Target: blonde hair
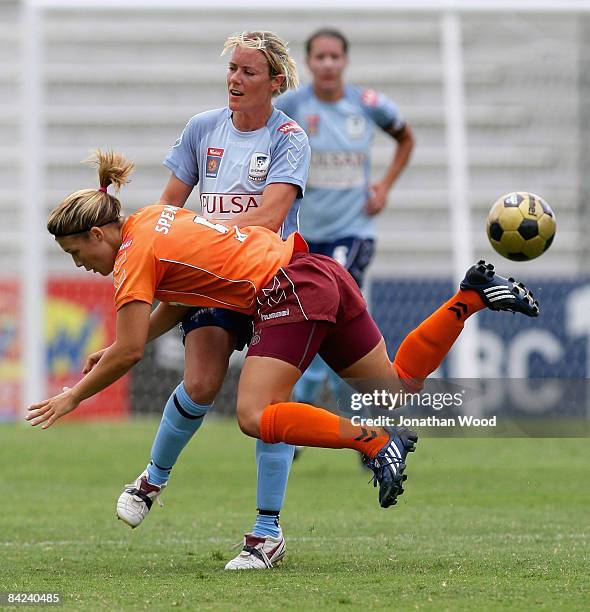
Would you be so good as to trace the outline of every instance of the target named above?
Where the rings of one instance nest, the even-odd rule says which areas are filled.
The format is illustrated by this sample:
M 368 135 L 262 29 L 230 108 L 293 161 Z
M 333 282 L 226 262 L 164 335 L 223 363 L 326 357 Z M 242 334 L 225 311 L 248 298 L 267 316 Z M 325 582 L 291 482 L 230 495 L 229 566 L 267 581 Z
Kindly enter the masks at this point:
M 228 51 L 237 47 L 241 47 L 259 50 L 265 57 L 269 66 L 269 73 L 271 78 L 281 75 L 285 77 L 283 82 L 279 88 L 273 93 L 273 97 L 279 95 L 290 89 L 295 88 L 299 85 L 299 81 L 295 60 L 290 56 L 287 44 L 273 32 L 267 31 L 245 31 L 240 34 L 233 35 L 227 38 L 224 44 L 222 55 Z
M 98 170 L 99 188 L 79 190 L 69 195 L 53 210 L 48 219 L 47 228 L 52 235 L 58 237 L 87 232 L 93 227 L 98 227 L 119 221 L 121 214 L 121 203 L 116 197 L 107 193 L 107 188 L 113 184 L 117 193 L 124 184 L 129 182 L 128 177 L 135 165 L 122 155 L 111 150 L 104 152 L 99 149 L 92 153 L 90 157 L 83 161 L 96 166 Z

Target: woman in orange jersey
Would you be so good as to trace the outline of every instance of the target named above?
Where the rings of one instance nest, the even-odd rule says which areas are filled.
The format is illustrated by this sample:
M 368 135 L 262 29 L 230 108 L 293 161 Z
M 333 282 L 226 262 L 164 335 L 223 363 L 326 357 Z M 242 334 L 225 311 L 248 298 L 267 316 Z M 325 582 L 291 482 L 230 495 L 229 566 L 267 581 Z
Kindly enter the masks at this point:
M 109 185 L 121 186 L 132 166 L 119 155 L 99 156 L 100 189 L 86 189 L 69 195 L 52 213 L 47 227 L 63 250 L 71 255 L 76 265 L 104 275 L 114 274 L 117 338 L 80 382 L 62 393 L 30 407 L 27 420 L 45 428 L 123 375 L 141 358 L 146 342 L 161 333 L 149 316 L 154 298 L 172 304 L 207 306 L 222 304 L 226 309 L 254 314 L 255 330 L 239 383 L 237 413 L 240 426 L 245 433 L 269 443 L 283 442 L 307 446 L 354 449 L 365 455 L 379 485 L 379 502 L 384 508 L 394 504 L 402 491 L 406 457 L 417 441 L 417 435 L 405 428 L 362 427 L 314 406 L 289 402 L 292 389 L 317 352 L 343 377 L 354 379 L 380 379 L 399 389 L 419 390 L 425 378 L 438 366 L 462 330 L 465 319 L 485 307 L 537 316 L 540 308 L 525 287 L 495 274 L 492 266 L 480 262 L 469 269 L 459 291 L 414 330 L 402 343 L 393 363 L 389 360 L 383 339 L 368 311 L 359 289 L 349 273 L 331 258 L 308 253 L 305 241 L 295 232 L 284 242 L 273 232 L 261 227 L 239 228 L 218 224 L 180 208 L 160 204 L 149 206 L 123 220 L 119 200 L 106 192 Z M 260 557 L 272 565 L 273 553 L 258 542 Z

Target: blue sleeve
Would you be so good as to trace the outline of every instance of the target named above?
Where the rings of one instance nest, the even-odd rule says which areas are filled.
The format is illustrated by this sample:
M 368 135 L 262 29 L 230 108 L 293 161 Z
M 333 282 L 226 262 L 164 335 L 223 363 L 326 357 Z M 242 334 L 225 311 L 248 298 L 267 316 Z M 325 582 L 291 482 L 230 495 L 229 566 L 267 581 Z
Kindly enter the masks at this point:
M 274 146 L 271 156 L 271 163 L 266 181 L 266 185 L 273 183 L 287 183 L 296 185 L 299 189 L 297 197 L 303 198 L 308 175 L 311 156 L 311 152 L 307 136 L 303 130 L 294 122 L 289 122 L 290 130 L 286 133 L 281 133 Z
M 199 182 L 199 157 L 198 153 L 199 149 L 198 124 L 194 116 L 186 125 L 180 137 L 171 148 L 163 163 L 179 179 L 185 184 L 193 186 Z
M 405 127 L 406 123 L 397 105 L 383 94 L 369 89 L 361 90 L 361 104 L 364 110 L 378 127 L 385 129 L 392 128 L 395 132 L 399 131 Z

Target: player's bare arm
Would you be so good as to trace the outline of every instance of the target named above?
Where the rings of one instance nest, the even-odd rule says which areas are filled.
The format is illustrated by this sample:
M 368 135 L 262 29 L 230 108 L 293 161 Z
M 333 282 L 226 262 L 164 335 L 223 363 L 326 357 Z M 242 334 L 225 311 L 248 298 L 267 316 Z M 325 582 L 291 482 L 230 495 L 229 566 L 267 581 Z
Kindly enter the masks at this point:
M 187 184 L 182 181 L 172 174 L 159 200 L 159 203 L 171 205 L 183 208 L 187 200 L 193 189 L 193 186 Z
M 190 308 L 185 306 L 175 306 L 162 302 L 151 312 L 149 323 L 149 329 L 147 338 L 147 342 L 151 342 L 167 332 L 180 323 Z
M 177 325 L 182 320 L 189 308 L 182 306 L 174 306 L 164 303 L 160 303 L 152 312 L 150 316 L 149 327 L 147 342 L 148 343 L 156 339 Z M 82 373 L 87 375 L 100 360 L 109 347 L 107 347 L 89 355 L 86 360 Z
M 105 352 L 94 368 L 80 381 L 73 387 L 56 396 L 30 406 L 26 420 L 34 426 L 41 424 L 43 429 L 50 427 L 56 420 L 74 410 L 84 400 L 104 389 L 127 373 L 142 357 L 148 334 L 151 305 L 145 302 L 133 301 L 121 307 L 117 313 L 116 326 L 116 340 Z
M 263 192 L 262 205 L 238 216 L 230 222 L 240 227 L 257 226 L 262 226 L 277 232 L 283 223 L 297 195 L 299 189 L 295 184 L 281 183 L 272 183 L 265 188 Z
M 401 130 L 395 131 L 393 127 L 383 130 L 397 141 L 397 145 L 389 167 L 384 177 L 379 181 L 371 185 L 371 195 L 366 205 L 367 214 L 374 215 L 382 211 L 386 204 L 388 192 L 397 180 L 399 176 L 408 163 L 413 149 L 415 145 L 415 140 L 412 129 L 406 124 Z

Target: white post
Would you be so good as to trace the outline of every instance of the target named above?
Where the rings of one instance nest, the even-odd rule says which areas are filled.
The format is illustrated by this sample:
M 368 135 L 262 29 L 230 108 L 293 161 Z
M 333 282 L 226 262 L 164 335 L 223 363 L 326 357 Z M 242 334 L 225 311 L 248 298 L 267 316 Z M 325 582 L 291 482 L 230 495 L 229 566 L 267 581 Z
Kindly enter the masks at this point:
M 46 280 L 43 251 L 45 242 L 44 221 L 44 191 L 43 176 L 45 164 L 44 158 L 42 73 L 41 68 L 42 50 L 41 13 L 31 0 L 25 0 L 22 4 L 22 112 L 23 140 L 22 155 L 21 254 L 22 308 L 23 370 L 23 411 L 32 403 L 44 399 L 45 385 L 45 351 L 44 322 L 45 286 Z
M 468 200 L 468 170 L 463 64 L 461 26 L 460 17 L 455 13 L 447 12 L 442 15 L 442 53 L 449 174 L 448 196 L 453 246 L 453 280 L 458 283 L 473 262 L 473 252 L 470 208 Z M 477 321 L 473 317 L 468 323 L 453 350 L 454 368 L 453 376 L 457 378 L 479 378 L 477 334 Z

